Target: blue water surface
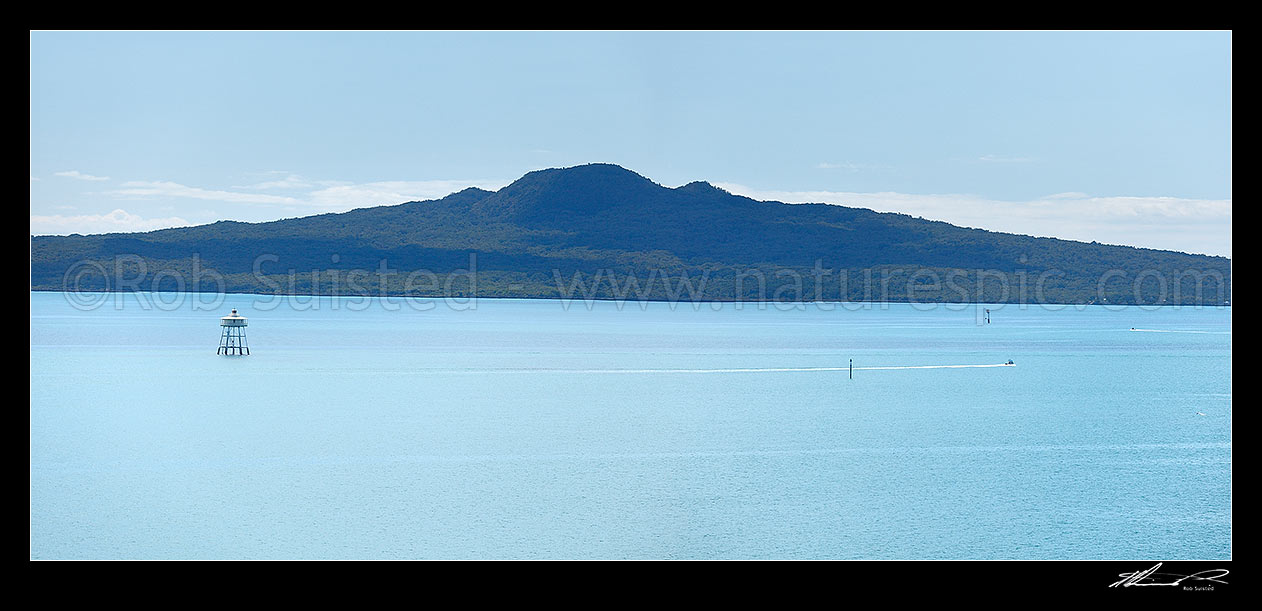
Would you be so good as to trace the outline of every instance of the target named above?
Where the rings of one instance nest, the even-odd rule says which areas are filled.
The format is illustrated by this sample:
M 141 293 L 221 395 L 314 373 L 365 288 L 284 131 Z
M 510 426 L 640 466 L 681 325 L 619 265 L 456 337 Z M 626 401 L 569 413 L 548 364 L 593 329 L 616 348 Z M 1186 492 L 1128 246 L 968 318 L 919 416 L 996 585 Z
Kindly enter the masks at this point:
M 30 543 L 32 559 L 784 558 L 825 559 L 1231 559 L 1231 308 L 1052 307 L 992 305 L 989 325 L 980 306 L 889 304 L 678 304 L 476 299 L 471 301 L 154 294 L 69 294 L 35 292 L 31 294 Z M 250 357 L 218 357 L 219 319 L 233 307 L 249 318 Z

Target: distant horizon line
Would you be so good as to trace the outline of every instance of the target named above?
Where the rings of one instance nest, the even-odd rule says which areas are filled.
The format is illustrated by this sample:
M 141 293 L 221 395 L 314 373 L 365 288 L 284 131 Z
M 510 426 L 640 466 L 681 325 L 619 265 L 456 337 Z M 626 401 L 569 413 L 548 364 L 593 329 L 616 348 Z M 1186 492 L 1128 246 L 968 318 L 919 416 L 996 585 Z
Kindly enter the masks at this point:
M 831 299 L 781 301 L 761 299 L 742 300 L 697 298 L 671 300 L 651 298 L 586 296 L 575 297 L 448 295 L 432 295 L 424 296 L 400 294 L 353 295 L 339 294 L 283 293 L 258 293 L 246 291 L 179 291 L 128 289 L 64 291 L 30 288 L 29 293 L 67 294 L 66 293 L 111 295 L 124 294 L 157 294 L 243 296 L 270 298 L 285 298 L 290 297 L 358 300 L 371 299 L 457 300 L 511 300 L 573 302 L 657 303 L 678 305 L 687 304 L 739 304 L 808 306 L 814 304 L 855 304 L 863 306 L 879 306 L 900 305 L 946 307 L 957 306 L 963 309 L 980 306 L 996 309 L 1007 307 L 1026 309 L 1034 307 L 1083 308 L 1091 307 L 1148 309 L 1153 308 L 1231 308 L 1231 300 L 1221 303 L 1120 304 L 1098 303 L 1028 302 L 950 302 L 895 300 L 852 301 Z

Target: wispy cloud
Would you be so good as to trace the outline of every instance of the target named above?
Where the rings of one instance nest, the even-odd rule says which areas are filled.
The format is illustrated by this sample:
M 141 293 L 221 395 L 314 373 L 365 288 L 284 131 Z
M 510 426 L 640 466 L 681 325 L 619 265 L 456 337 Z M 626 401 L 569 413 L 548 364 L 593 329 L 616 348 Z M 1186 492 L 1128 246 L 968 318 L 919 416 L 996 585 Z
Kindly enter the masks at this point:
M 733 193 L 757 199 L 797 203 L 826 203 L 912 215 L 962 226 L 1029 235 L 1227 256 L 1231 256 L 1231 200 L 1211 200 L 1165 197 L 1102 197 L 1073 192 L 1056 194 L 1027 201 L 1002 201 L 970 195 L 909 194 L 893 192 L 861 193 L 825 191 L 789 191 L 757 189 L 734 183 L 715 184 Z
M 235 189 L 260 190 L 281 189 L 300 189 L 313 187 L 313 183 L 296 174 L 289 174 L 282 179 L 264 181 L 250 185 L 238 186 L 231 187 Z
M 993 163 L 1026 163 L 1033 162 L 1035 159 L 1028 157 L 1009 156 L 993 155 L 989 154 L 978 157 L 978 161 Z
M 122 184 L 122 188 L 109 191 L 110 194 L 123 197 L 146 197 L 186 198 L 247 204 L 304 205 L 303 200 L 294 197 L 255 193 L 245 193 L 237 191 L 214 190 L 188 186 L 168 181 L 129 181 Z
M 364 183 L 306 180 L 291 174 L 284 179 L 261 183 L 248 187 L 235 187 L 231 190 L 201 188 L 168 181 L 129 181 L 122 184 L 122 188 L 106 191 L 110 195 L 124 199 L 185 198 L 239 204 L 257 204 L 286 207 L 291 210 L 306 210 L 324 212 L 339 212 L 361 207 L 399 204 L 410 201 L 437 199 L 472 186 L 492 190 L 500 188 L 510 182 L 502 180 L 381 181 Z M 299 191 L 288 195 L 256 192 L 260 190 L 281 188 Z
M 148 231 L 165 228 L 192 225 L 186 220 L 179 217 L 155 218 L 144 218 L 121 209 L 116 209 L 109 213 L 100 215 L 30 215 L 30 230 L 32 235 L 65 235 L 73 233 L 90 234 Z
M 76 170 L 70 170 L 68 171 L 55 172 L 54 175 L 57 176 L 70 178 L 87 181 L 107 181 L 111 179 L 108 177 L 91 175 L 91 174 L 82 173 Z
M 855 173 L 866 171 L 888 170 L 889 166 L 881 164 L 858 163 L 850 162 L 821 162 L 813 166 L 817 169 L 832 170 L 843 170 L 848 172 Z

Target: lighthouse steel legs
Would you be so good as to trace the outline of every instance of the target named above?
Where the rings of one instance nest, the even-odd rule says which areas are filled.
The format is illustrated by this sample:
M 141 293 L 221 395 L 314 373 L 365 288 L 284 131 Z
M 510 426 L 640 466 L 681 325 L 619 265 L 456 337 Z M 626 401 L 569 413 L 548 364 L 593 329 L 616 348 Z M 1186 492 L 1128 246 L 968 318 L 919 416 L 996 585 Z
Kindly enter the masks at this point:
M 232 355 L 248 355 L 250 354 L 246 339 L 244 326 L 224 326 L 217 354 Z

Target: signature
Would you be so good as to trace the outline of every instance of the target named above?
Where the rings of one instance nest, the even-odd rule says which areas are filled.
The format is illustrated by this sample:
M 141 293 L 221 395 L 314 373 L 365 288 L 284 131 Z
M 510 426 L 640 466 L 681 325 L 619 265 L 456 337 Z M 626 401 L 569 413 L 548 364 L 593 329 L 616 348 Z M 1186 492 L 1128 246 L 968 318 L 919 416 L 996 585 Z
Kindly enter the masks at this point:
M 1109 587 L 1152 586 L 1177 586 L 1186 580 L 1204 581 L 1227 584 L 1219 579 L 1226 576 L 1230 571 L 1224 569 L 1211 569 L 1188 575 L 1180 575 L 1168 573 L 1156 573 L 1163 563 L 1159 563 L 1147 570 L 1128 573 L 1119 573 L 1120 580 L 1111 584 Z M 1159 579 L 1172 579 L 1172 581 L 1159 581 Z

